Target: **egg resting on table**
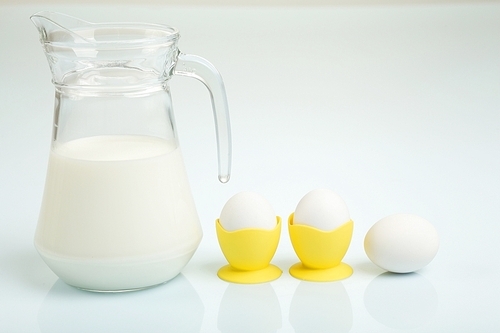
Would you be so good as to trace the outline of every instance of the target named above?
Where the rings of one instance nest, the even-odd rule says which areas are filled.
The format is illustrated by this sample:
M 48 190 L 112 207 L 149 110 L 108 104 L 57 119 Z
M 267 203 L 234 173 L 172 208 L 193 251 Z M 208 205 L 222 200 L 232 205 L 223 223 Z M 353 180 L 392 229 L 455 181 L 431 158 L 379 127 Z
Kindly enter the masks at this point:
M 219 219 L 221 226 L 227 231 L 233 231 L 250 228 L 266 229 L 270 230 L 276 227 L 277 223 L 276 215 L 271 205 L 264 197 L 257 193 L 248 191 L 244 191 L 236 194 L 227 201 L 222 210 Z
M 430 263 L 437 253 L 439 246 L 439 236 L 434 226 L 429 222 L 423 218 L 415 215 L 407 214 L 394 214 L 381 219 L 370 228 L 365 237 L 364 244 L 365 251 L 370 260 L 375 264 L 385 270 L 396 273 L 409 273 L 420 269 Z
M 350 221 L 350 215 L 346 204 L 342 198 L 336 193 L 328 189 L 316 189 L 307 193 L 298 203 L 294 213 L 293 224 L 307 225 L 324 231 L 331 231 Z

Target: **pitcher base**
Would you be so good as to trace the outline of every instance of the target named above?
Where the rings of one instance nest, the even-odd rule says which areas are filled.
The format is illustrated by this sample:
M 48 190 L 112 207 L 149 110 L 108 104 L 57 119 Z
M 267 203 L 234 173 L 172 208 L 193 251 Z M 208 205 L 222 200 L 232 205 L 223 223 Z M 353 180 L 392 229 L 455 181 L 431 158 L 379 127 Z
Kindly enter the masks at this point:
M 188 263 L 195 251 L 195 249 L 185 254 L 173 258 L 169 258 L 142 260 L 128 260 L 124 259 L 106 260 L 97 260 L 93 259 L 83 260 L 77 260 L 51 255 L 47 255 L 39 250 L 41 257 L 53 272 L 67 284 L 83 290 L 97 292 L 124 292 L 144 289 L 156 286 L 164 283 L 170 280 L 179 274 L 183 267 Z

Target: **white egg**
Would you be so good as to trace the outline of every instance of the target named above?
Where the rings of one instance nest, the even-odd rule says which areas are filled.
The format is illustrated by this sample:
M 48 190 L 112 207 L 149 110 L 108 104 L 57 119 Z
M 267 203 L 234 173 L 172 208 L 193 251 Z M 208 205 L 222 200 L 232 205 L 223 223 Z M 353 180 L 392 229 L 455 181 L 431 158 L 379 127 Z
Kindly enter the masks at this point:
M 306 225 L 325 231 L 329 231 L 333 230 L 351 220 L 348 209 L 343 199 L 336 193 L 327 189 L 317 189 L 311 191 L 304 196 L 299 202 L 294 213 L 294 224 Z
M 370 260 L 375 264 L 385 270 L 396 273 L 406 273 L 418 270 L 430 263 L 437 253 L 439 246 L 439 237 L 437 231 L 433 225 L 423 218 L 415 215 L 407 214 L 395 214 L 381 219 L 370 228 L 365 237 L 364 244 L 365 251 Z
M 253 228 L 266 229 L 270 230 L 275 228 L 277 224 L 277 220 L 276 215 L 270 203 L 261 195 L 250 191 L 245 191 L 236 194 L 227 201 L 222 210 L 219 219 L 221 226 L 228 231 L 232 231 L 249 228 Z

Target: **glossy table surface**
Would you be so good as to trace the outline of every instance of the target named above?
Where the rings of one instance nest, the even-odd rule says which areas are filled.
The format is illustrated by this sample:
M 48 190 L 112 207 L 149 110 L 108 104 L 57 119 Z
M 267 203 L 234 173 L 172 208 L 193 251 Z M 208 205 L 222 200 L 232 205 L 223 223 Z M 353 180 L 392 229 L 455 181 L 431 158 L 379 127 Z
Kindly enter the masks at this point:
M 462 3 L 294 7 L 266 6 L 173 6 L 153 4 L 113 5 L 44 4 L 0 5 L 0 332 L 469 332 L 492 332 L 500 330 L 500 204 L 500 2 Z M 218 184 L 213 124 L 208 93 L 201 83 L 177 76 L 171 80 L 179 138 L 204 234 L 201 246 L 180 276 L 163 285 L 136 293 L 94 294 L 69 287 L 55 276 L 36 253 L 33 242 L 45 178 L 51 135 L 53 96 L 50 73 L 29 15 L 48 8 L 93 21 L 138 21 L 164 23 L 178 27 L 181 33 L 180 50 L 208 58 L 224 76 L 230 108 L 233 134 L 233 173 L 229 184 Z M 285 222 L 302 196 L 314 188 L 331 188 L 345 199 L 354 223 L 354 236 L 344 261 L 353 267 L 355 273 L 348 279 L 330 283 L 303 282 L 291 277 L 287 270 L 298 261 L 290 243 L 287 227 L 282 228 L 281 240 L 272 262 L 284 271 L 274 282 L 252 285 L 229 284 L 217 278 L 216 271 L 226 264 L 215 235 L 215 222 L 225 202 L 236 192 L 252 190 L 265 196 Z M 370 262 L 363 250 L 364 235 L 377 220 L 394 213 L 412 213 L 426 218 L 438 229 L 441 243 L 438 254 L 428 266 L 412 274 L 398 275 L 387 273 Z

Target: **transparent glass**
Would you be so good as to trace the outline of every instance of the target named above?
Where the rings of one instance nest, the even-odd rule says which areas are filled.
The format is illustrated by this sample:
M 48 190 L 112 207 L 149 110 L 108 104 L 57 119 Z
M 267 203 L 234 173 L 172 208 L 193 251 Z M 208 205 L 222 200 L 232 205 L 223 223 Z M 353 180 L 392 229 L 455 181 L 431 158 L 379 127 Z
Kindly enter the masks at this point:
M 161 25 L 137 23 L 112 23 L 94 24 L 61 14 L 41 11 L 31 17 L 40 34 L 40 40 L 52 73 L 55 95 L 53 135 L 45 188 L 35 239 L 35 246 L 48 266 L 66 283 L 83 289 L 99 291 L 118 291 L 139 289 L 163 283 L 176 276 L 189 260 L 201 241 L 202 233 L 177 138 L 169 85 L 169 78 L 175 74 L 193 77 L 203 82 L 208 88 L 211 97 L 216 127 L 220 182 L 228 182 L 230 173 L 231 149 L 230 126 L 226 95 L 222 79 L 217 70 L 206 59 L 181 53 L 176 46 L 180 33 L 174 28 Z

